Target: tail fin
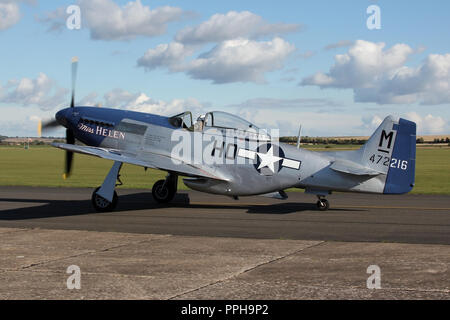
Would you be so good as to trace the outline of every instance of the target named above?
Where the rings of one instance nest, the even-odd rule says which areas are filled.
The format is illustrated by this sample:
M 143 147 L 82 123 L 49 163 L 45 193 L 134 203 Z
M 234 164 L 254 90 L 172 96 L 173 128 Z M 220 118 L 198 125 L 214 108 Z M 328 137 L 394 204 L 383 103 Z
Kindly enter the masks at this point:
M 362 154 L 361 163 L 365 166 L 387 175 L 383 193 L 388 194 L 402 194 L 411 191 L 414 185 L 415 177 L 416 139 L 416 123 L 401 118 L 397 121 L 391 116 L 387 116 L 361 150 Z

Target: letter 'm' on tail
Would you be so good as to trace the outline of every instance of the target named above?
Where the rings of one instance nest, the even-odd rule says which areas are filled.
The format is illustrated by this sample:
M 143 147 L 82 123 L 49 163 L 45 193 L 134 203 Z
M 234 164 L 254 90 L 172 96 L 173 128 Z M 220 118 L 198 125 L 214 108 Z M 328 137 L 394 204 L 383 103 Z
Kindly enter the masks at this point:
M 361 161 L 363 165 L 386 175 L 384 194 L 402 194 L 411 191 L 414 185 L 415 177 L 416 139 L 416 123 L 400 118 L 398 121 L 391 116 L 387 116 L 375 132 L 361 149 L 362 153 L 362 157 Z

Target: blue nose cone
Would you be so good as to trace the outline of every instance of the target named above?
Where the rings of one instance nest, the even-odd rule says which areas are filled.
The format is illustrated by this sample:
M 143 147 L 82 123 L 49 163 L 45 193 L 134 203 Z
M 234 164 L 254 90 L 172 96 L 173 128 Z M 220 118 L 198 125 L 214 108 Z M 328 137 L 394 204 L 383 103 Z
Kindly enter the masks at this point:
M 56 119 L 59 124 L 65 127 L 67 127 L 68 120 L 67 116 L 70 108 L 65 108 L 67 109 L 63 109 L 57 112 L 55 116 Z

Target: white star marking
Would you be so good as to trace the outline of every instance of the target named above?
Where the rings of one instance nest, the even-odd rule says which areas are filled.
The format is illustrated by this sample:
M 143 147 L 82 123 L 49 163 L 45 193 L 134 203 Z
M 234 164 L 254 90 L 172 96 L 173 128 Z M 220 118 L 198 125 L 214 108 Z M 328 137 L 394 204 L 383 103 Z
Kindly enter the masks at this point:
M 258 170 L 264 167 L 268 167 L 272 172 L 273 173 L 275 172 L 274 163 L 279 161 L 283 159 L 274 155 L 273 152 L 273 146 L 271 146 L 271 147 L 267 153 L 257 153 L 258 156 L 261 160 L 261 162 L 258 168 Z
M 267 155 L 263 153 L 258 154 L 257 152 L 249 150 L 243 149 L 239 149 L 238 152 L 238 156 L 241 157 L 249 159 L 254 161 L 257 157 L 257 154 L 262 161 L 258 169 L 259 169 L 266 165 L 262 163 L 267 162 L 267 167 L 273 167 L 273 163 L 282 160 L 282 166 L 297 170 L 299 170 L 301 165 L 301 162 L 297 160 L 282 158 L 280 158 L 273 156 L 273 150 L 272 153 Z M 269 162 L 270 158 L 274 161 L 273 162 Z M 266 162 L 264 159 L 267 158 Z M 274 173 L 274 170 L 271 171 Z

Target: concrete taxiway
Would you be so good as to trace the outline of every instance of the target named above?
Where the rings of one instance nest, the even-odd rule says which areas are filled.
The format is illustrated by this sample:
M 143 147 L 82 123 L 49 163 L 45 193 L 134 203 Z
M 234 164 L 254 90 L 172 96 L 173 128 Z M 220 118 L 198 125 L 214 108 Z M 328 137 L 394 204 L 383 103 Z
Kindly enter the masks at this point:
M 324 212 L 316 211 L 314 196 L 291 192 L 287 201 L 257 197 L 243 198 L 238 201 L 223 197 L 182 190 L 170 207 L 155 204 L 148 190 L 118 190 L 120 201 L 115 213 L 94 213 L 90 203 L 91 190 L 83 189 L 13 187 L 0 187 L 0 299 L 107 299 L 111 298 L 164 299 L 347 299 L 351 298 L 402 299 L 429 298 L 450 299 L 450 196 L 433 195 L 380 196 L 351 194 L 330 195 L 331 210 Z M 70 290 L 66 288 L 67 268 L 72 264 L 81 268 L 81 290 Z M 369 290 L 366 285 L 368 265 L 378 265 L 381 270 L 381 290 Z

